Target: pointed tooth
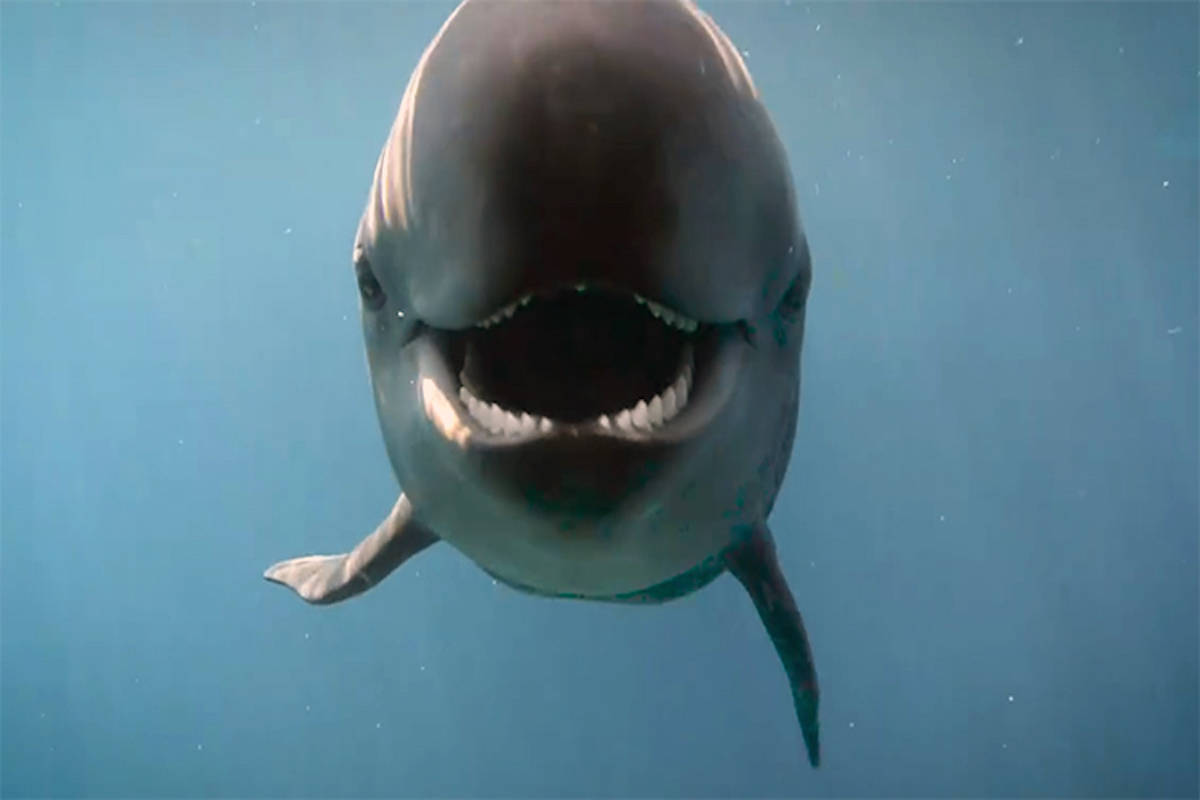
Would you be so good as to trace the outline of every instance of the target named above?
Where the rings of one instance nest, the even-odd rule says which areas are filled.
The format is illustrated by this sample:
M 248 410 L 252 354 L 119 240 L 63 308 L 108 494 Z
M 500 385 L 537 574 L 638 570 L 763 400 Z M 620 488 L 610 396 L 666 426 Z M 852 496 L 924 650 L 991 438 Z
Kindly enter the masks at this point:
M 610 419 L 607 414 L 601 414 L 597 419 L 598 424 L 605 429 L 610 429 L 612 424 Z
M 536 424 L 534 418 L 527 413 L 522 413 L 520 420 L 520 433 L 525 434 L 530 434 L 535 430 Z
M 664 421 L 668 421 L 676 415 L 678 409 L 676 393 L 673 386 L 667 388 L 662 394 L 662 405 Z
M 470 393 L 464 385 L 460 385 L 459 394 L 460 399 L 463 403 L 469 407 L 471 397 Z
M 487 413 L 489 421 L 489 429 L 496 433 L 502 432 L 503 428 L 504 411 L 495 403 L 491 403 L 488 407 Z
M 543 417 L 539 417 L 538 424 L 539 430 L 543 433 L 549 432 L 551 429 L 553 424 L 550 419 Z
M 681 375 L 676 381 L 673 387 L 676 398 L 677 407 L 677 411 L 686 406 L 688 397 L 689 387 L 685 376 Z
M 655 426 L 663 424 L 664 420 L 664 405 L 661 396 L 656 395 L 651 401 L 648 407 L 648 415 L 651 426 Z
M 650 425 L 647 405 L 644 400 L 639 400 L 637 404 L 632 411 L 631 417 L 633 425 L 640 430 L 648 430 Z
M 635 293 L 634 298 L 637 303 L 641 305 L 645 305 L 648 301 L 640 295 Z
M 504 431 L 506 435 L 513 436 L 519 435 L 521 431 L 521 421 L 514 413 L 506 411 L 504 414 Z
M 530 295 L 526 295 L 520 299 L 519 304 L 520 306 L 524 306 L 530 303 L 533 298 L 533 294 L 528 294 Z
M 617 428 L 623 430 L 631 432 L 633 431 L 630 409 L 625 409 L 618 413 L 614 421 Z

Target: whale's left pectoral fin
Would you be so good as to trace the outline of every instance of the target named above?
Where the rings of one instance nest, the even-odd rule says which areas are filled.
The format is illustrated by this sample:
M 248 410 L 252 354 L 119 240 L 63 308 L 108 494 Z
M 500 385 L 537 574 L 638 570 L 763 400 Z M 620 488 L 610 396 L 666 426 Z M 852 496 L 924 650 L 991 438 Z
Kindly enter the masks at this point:
M 795 708 L 811 766 L 817 767 L 820 761 L 819 722 L 818 714 L 819 696 L 817 677 L 805 628 L 789 587 L 778 564 L 773 537 L 763 522 L 757 526 L 750 537 L 730 548 L 724 555 L 726 566 L 743 585 L 750 596 L 779 656 L 789 680 Z
M 266 570 L 264 576 L 267 580 L 290 587 L 303 599 L 314 604 L 332 604 L 364 592 L 384 578 L 406 560 L 439 540 L 437 536 L 414 519 L 410 502 L 402 493 L 389 516 L 368 536 L 349 553 L 300 557 L 277 563 Z

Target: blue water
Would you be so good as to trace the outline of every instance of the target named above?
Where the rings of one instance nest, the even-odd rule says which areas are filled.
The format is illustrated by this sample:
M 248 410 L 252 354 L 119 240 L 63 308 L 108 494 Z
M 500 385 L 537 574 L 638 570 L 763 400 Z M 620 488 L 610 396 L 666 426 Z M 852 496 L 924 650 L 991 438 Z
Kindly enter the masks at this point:
M 809 770 L 779 664 L 748 600 L 732 578 L 663 608 L 628 608 L 532 598 L 497 585 L 448 546 L 435 547 L 353 602 L 318 610 L 260 579 L 262 567 L 285 556 L 348 549 L 390 509 L 397 490 L 380 444 L 364 367 L 349 249 L 375 160 L 416 57 L 452 7 L 411 3 L 5 4 L 0 9 L 0 312 L 2 316 L 0 795 L 17 796 L 1197 796 L 1198 722 L 1198 23 L 1197 3 L 713 4 L 707 7 L 740 47 L 788 146 L 814 259 L 800 424 L 792 465 L 771 523 L 808 625 L 822 682 L 825 765 Z

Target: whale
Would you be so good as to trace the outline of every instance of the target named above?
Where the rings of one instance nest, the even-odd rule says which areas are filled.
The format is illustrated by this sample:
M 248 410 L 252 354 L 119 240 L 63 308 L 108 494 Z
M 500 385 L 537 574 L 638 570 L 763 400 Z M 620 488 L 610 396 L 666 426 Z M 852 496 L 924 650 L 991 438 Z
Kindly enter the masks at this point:
M 819 689 L 808 634 L 783 570 L 768 519 L 789 465 L 798 420 L 802 348 L 812 267 L 784 145 L 739 51 L 708 14 L 684 0 L 465 0 L 453 12 L 420 56 L 374 169 L 351 255 L 374 404 L 387 456 L 402 492 L 379 526 L 346 553 L 295 557 L 270 566 L 263 575 L 317 606 L 336 603 L 365 592 L 422 551 L 444 542 L 500 583 L 539 596 L 638 605 L 660 604 L 696 592 L 728 572 L 744 587 L 783 666 L 807 759 L 820 764 Z

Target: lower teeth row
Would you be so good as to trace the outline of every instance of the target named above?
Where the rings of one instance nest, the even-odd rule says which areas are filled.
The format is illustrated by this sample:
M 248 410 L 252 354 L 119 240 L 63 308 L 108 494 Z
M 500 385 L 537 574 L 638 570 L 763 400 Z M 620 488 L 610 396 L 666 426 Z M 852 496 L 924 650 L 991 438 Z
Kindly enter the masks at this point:
M 639 400 L 637 404 L 617 412 L 602 414 L 589 422 L 607 430 L 617 429 L 628 432 L 653 430 L 677 416 L 687 404 L 692 386 L 693 374 L 692 356 L 689 350 L 685 357 L 683 367 L 673 383 L 649 400 Z M 565 423 L 557 422 L 547 417 L 509 410 L 475 397 L 460 381 L 459 396 L 474 419 L 493 434 L 516 436 L 530 434 L 536 431 L 546 433 Z

